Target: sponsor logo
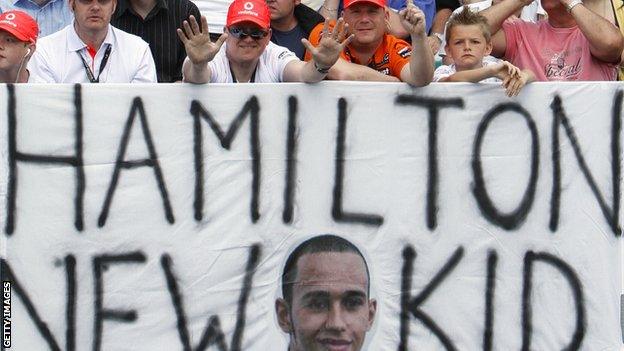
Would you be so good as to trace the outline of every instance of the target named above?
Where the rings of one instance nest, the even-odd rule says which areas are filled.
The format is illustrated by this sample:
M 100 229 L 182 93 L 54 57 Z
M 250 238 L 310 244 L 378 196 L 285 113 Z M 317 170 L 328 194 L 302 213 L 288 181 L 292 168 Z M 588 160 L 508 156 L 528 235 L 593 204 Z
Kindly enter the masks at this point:
M 544 68 L 545 75 L 550 79 L 555 80 L 568 80 L 572 79 L 576 76 L 582 71 L 582 67 L 580 63 L 581 59 L 580 57 L 575 63 L 568 64 L 563 56 L 553 57 L 550 63 L 546 64 Z
M 252 10 L 254 6 L 253 7 L 253 3 L 249 2 L 246 2 L 244 5 L 244 9 L 250 11 L 248 10 Z
M 396 53 L 403 58 L 407 58 L 407 57 L 411 56 L 411 48 L 407 47 L 405 47 L 403 48 Z

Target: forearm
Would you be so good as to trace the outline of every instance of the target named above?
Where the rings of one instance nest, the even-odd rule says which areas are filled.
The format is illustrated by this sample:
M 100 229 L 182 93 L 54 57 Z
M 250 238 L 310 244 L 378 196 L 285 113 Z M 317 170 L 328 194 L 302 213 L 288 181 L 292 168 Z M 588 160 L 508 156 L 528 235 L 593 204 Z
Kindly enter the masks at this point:
M 438 33 L 443 34 L 445 30 L 445 26 L 452 13 L 452 10 L 447 8 L 443 8 L 436 12 L 430 31 L 432 33 Z
M 485 17 L 486 17 L 492 35 L 499 31 L 501 28 L 502 24 L 506 19 L 517 11 L 525 6 L 525 2 L 518 0 L 503 0 L 502 2 L 490 7 L 485 10 L 479 13 Z
M 337 63 L 331 68 L 327 76 L 328 79 L 335 80 L 371 81 L 390 82 L 397 82 L 400 80 L 393 76 L 386 75 L 366 66 L 348 62 L 340 58 Z
M 411 38 L 412 40 L 412 51 L 409 63 L 409 75 L 402 75 L 401 79 L 411 85 L 418 86 L 423 86 L 428 84 L 432 81 L 434 64 L 433 59 L 433 54 L 426 40 L 425 33 L 421 35 L 412 34 Z
M 189 60 L 185 60 L 184 64 L 182 69 L 184 78 L 184 82 L 199 84 L 209 83 L 211 78 L 211 73 L 210 69 L 207 64 L 194 64 Z
M 607 62 L 618 62 L 624 48 L 624 39 L 617 27 L 601 16 L 590 10 L 582 4 L 573 7 L 570 13 L 574 18 L 579 28 L 587 39 L 590 45 L 590 50 L 595 57 Z
M 489 66 L 480 67 L 480 68 L 462 71 L 459 71 L 447 77 L 443 78 L 438 81 L 442 82 L 469 82 L 476 83 L 488 78 L 493 77 L 495 74 Z
M 326 19 L 334 19 L 334 20 L 338 18 L 338 13 L 339 1 L 341 0 L 325 0 L 319 11 L 320 14 Z
M 317 70 L 314 60 L 311 60 L 307 62 L 302 61 L 303 65 L 300 71 L 300 79 L 299 81 L 307 83 L 315 83 L 323 80 L 327 75 L 327 73 L 323 73 Z

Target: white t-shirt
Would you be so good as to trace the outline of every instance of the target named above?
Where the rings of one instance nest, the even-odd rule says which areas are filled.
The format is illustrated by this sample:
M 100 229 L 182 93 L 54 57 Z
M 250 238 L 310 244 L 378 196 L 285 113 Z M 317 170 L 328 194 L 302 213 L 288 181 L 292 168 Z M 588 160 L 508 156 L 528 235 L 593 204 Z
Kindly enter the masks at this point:
M 109 25 L 107 35 L 93 59 L 88 53 L 86 44 L 79 38 L 72 23 L 63 29 L 53 34 L 38 40 L 36 50 L 28 64 L 28 68 L 34 80 L 49 83 L 90 83 L 82 57 L 92 71 L 94 77 L 97 78 L 100 71 L 100 67 L 108 47 L 111 46 L 109 57 L 99 77 L 99 83 L 156 83 L 157 79 L 154 61 L 148 44 L 139 37 L 125 32 Z
M 439 66 L 434 72 L 433 82 L 438 82 L 440 79 L 451 76 L 452 74 L 456 73 L 456 68 L 454 64 L 450 65 L 445 65 Z M 502 61 L 491 56 L 483 57 L 482 65 L 487 66 L 495 64 Z M 484 83 L 498 83 L 503 82 L 498 78 L 494 77 L 490 77 L 480 81 Z
M 269 83 L 282 82 L 284 69 L 288 63 L 295 60 L 299 60 L 293 52 L 286 48 L 269 42 L 259 59 L 258 65 L 256 70 L 254 82 L 263 83 Z M 226 44 L 224 44 L 215 56 L 213 60 L 208 63 L 211 73 L 211 83 L 234 83 L 230 68 L 229 61 L 226 56 Z

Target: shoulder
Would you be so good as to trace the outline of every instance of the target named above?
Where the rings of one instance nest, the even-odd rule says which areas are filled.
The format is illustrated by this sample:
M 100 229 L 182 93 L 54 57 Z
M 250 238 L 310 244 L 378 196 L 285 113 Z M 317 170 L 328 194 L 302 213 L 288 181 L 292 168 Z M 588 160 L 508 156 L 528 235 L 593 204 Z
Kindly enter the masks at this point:
M 409 43 L 406 42 L 406 41 L 389 34 L 385 34 L 384 40 L 381 45 L 385 45 L 384 50 L 392 56 L 395 57 L 407 58 L 411 55 L 412 49 Z
M 180 9 L 180 11 L 171 11 L 172 14 L 177 14 L 185 20 L 188 15 L 199 11 L 198 6 L 193 2 L 189 0 L 167 0 L 167 6 L 170 10 L 175 7 Z
M 45 52 L 49 51 L 54 52 L 61 52 L 61 48 L 65 48 L 67 45 L 69 31 L 72 30 L 71 24 L 56 32 L 41 38 L 37 40 L 36 47 L 36 52 Z
M 122 48 L 146 48 L 150 45 L 140 37 L 130 33 L 124 31 L 113 26 L 111 26 L 115 39 L 118 45 Z
M 285 47 L 280 46 L 270 41 L 262 55 L 263 56 L 268 59 L 277 60 L 287 60 L 296 59 L 297 57 L 292 51 Z

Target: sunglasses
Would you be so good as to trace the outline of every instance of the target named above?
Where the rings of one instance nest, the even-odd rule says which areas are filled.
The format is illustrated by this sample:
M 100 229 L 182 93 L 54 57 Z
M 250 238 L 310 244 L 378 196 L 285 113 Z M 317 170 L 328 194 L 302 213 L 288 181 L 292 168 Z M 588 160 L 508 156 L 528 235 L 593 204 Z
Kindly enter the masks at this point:
M 232 36 L 238 39 L 244 39 L 248 36 L 254 39 L 258 40 L 263 38 L 267 36 L 269 32 L 258 28 L 249 28 L 233 27 L 229 27 L 229 32 Z

